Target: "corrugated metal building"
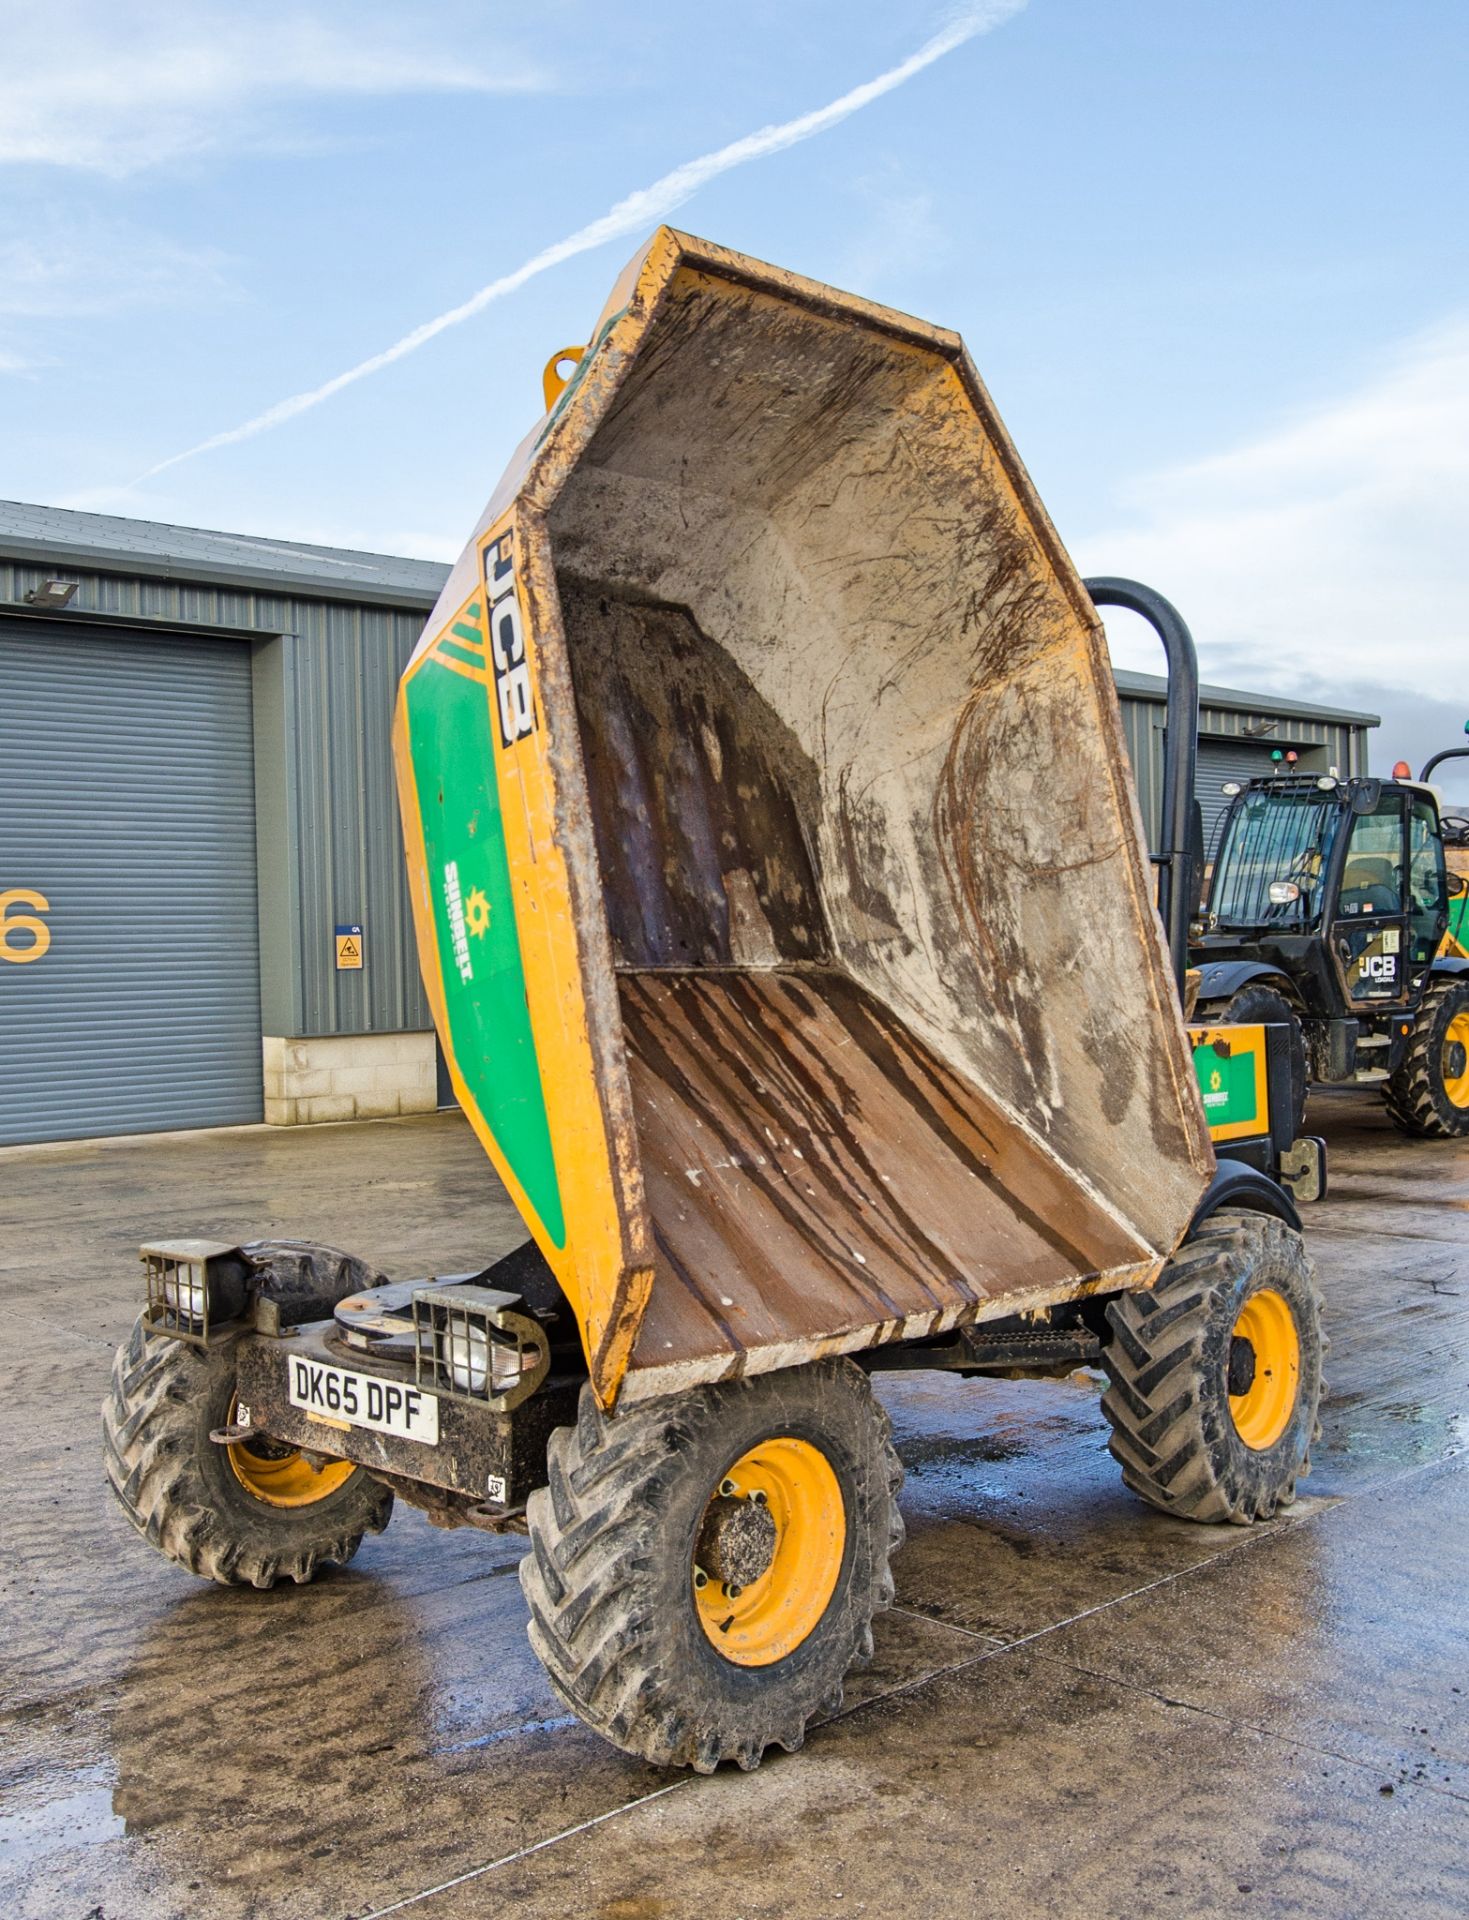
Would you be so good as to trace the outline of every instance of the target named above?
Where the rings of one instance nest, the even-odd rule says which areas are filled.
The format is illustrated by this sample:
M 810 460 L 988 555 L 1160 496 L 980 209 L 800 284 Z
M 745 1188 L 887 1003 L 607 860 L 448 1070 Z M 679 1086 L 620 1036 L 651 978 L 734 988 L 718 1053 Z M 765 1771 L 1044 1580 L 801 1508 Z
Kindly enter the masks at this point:
M 12 504 L 0 508 L 0 962 L 0 1143 L 199 1125 L 338 1119 L 434 1107 L 435 1049 L 414 952 L 388 747 L 395 685 L 447 570 L 437 564 Z M 45 606 L 46 581 L 77 583 L 64 609 Z
M 1204 685 L 1200 688 L 1200 728 L 1196 790 L 1203 811 L 1206 854 L 1212 854 L 1227 800 L 1222 785 L 1271 772 L 1273 751 L 1296 752 L 1300 770 L 1324 773 L 1335 767 L 1344 779 L 1368 772 L 1368 732 L 1381 723 L 1375 714 L 1293 701 L 1281 697 Z M 1156 845 L 1160 827 L 1165 734 L 1166 682 L 1163 677 L 1118 669 L 1115 673 L 1127 742 L 1136 777 L 1141 809 L 1150 844 Z
M 0 1144 L 253 1121 L 289 1124 L 424 1111 L 437 1105 L 436 1050 L 414 951 L 390 760 L 389 731 L 397 680 L 448 570 L 434 563 L 0 502 Z M 1200 786 L 1211 813 L 1223 779 L 1268 765 L 1271 747 L 1296 748 L 1304 765 L 1365 771 L 1370 716 L 1205 688 Z M 1156 832 L 1162 769 L 1163 681 L 1119 672 L 1124 719 L 1149 833 Z M 75 586 L 63 605 L 48 581 Z

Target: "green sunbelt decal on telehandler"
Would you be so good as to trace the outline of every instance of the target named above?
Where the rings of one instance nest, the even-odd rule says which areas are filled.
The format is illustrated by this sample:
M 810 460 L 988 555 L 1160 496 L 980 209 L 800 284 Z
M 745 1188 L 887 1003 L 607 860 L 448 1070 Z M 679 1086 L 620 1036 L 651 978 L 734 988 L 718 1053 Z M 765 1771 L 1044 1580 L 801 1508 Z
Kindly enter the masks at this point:
M 1194 1050 L 1194 1063 L 1208 1124 L 1212 1128 L 1250 1123 L 1257 1119 L 1255 1056 L 1250 1052 L 1235 1053 L 1216 1043 L 1200 1043 Z

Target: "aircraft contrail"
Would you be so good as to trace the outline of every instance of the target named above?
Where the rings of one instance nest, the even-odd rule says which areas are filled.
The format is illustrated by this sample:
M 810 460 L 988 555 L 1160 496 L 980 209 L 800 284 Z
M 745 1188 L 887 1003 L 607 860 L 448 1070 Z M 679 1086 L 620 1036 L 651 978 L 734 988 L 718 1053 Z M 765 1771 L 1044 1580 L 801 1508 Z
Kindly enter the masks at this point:
M 1028 0 L 989 0 L 988 4 L 967 7 L 904 61 L 817 109 L 780 124 L 768 126 L 675 169 L 619 201 L 604 215 L 537 253 L 513 271 L 487 284 L 460 304 L 413 329 L 390 346 L 315 387 L 278 402 L 242 424 L 214 435 L 149 467 L 130 484 L 137 485 L 200 454 L 249 439 L 311 409 L 350 386 L 414 352 L 441 333 L 469 319 L 555 265 L 616 238 L 656 225 L 709 181 L 740 166 L 795 145 L 825 131 L 906 82 L 966 42 L 998 26 L 1023 9 Z

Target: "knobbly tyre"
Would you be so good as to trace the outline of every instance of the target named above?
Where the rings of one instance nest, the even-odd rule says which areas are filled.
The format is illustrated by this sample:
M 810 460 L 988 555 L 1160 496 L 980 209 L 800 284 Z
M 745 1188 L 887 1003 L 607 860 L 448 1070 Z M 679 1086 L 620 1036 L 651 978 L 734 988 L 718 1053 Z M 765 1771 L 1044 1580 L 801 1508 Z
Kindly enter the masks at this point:
M 1157 915 L 1100 624 L 957 336 L 664 228 L 619 280 L 590 342 L 548 368 L 547 406 L 467 545 L 403 679 L 394 746 L 421 963 L 458 1099 L 526 1223 L 527 1243 L 477 1273 L 395 1283 L 326 1248 L 168 1243 L 144 1249 L 148 1305 L 116 1364 L 104 1421 L 111 1484 L 144 1536 L 193 1573 L 263 1587 L 347 1560 L 402 1495 L 440 1524 L 525 1529 L 530 1639 L 568 1706 L 628 1753 L 701 1770 L 800 1746 L 812 1716 L 833 1712 L 891 1594 L 901 1470 L 869 1376 L 884 1366 L 1041 1378 L 1100 1363 L 1115 1451 L 1129 1486 L 1171 1515 L 1248 1525 L 1287 1504 L 1306 1465 L 1321 1387 L 1319 1303 L 1290 1197 L 1257 1169 L 1215 1163 Z

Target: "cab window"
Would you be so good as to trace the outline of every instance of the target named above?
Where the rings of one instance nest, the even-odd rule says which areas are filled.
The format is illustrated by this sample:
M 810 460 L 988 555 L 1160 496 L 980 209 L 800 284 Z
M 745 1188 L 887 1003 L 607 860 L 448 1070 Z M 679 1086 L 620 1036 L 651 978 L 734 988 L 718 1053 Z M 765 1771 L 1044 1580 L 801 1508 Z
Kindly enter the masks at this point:
M 1235 800 L 1225 818 L 1209 893 L 1211 919 L 1217 926 L 1268 926 L 1291 931 L 1313 925 L 1320 911 L 1321 877 L 1328 865 L 1340 814 L 1338 800 L 1318 790 L 1265 787 L 1251 789 Z M 1284 900 L 1271 896 L 1273 883 L 1289 883 Z
M 1413 799 L 1408 814 L 1410 965 L 1422 967 L 1433 958 L 1446 924 L 1448 908 L 1447 874 L 1442 840 L 1435 807 L 1425 799 Z
M 1362 917 L 1400 914 L 1403 910 L 1404 880 L 1404 815 L 1401 795 L 1384 795 L 1373 812 L 1354 817 L 1339 890 L 1339 912 L 1346 917 Z

